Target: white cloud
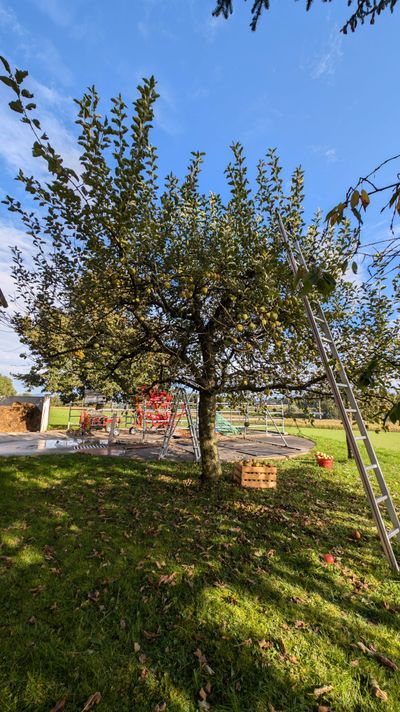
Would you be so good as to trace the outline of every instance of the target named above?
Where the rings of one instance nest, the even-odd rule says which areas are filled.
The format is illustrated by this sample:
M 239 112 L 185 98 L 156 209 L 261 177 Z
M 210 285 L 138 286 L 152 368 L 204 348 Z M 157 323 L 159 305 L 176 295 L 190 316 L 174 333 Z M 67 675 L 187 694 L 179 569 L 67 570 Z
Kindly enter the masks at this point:
M 310 147 L 314 153 L 319 155 L 326 159 L 326 163 L 334 163 L 338 160 L 337 157 L 337 153 L 335 148 L 323 145 L 314 145 Z
M 342 43 L 343 39 L 336 24 L 332 31 L 329 39 L 327 48 L 313 64 L 311 72 L 311 77 L 314 79 L 319 79 L 327 76 L 331 77 L 335 74 L 336 68 L 343 55 L 342 48 Z

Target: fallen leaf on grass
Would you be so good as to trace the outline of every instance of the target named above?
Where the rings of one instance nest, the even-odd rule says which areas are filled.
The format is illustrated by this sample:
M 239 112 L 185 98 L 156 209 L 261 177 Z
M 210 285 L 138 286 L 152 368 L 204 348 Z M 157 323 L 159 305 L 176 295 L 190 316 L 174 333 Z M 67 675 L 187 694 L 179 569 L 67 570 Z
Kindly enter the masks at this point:
M 302 620 L 296 620 L 294 623 L 295 628 L 300 629 L 300 628 L 304 628 L 308 625 Z
M 273 647 L 273 643 L 270 641 L 266 641 L 264 638 L 258 641 L 258 643 L 259 647 L 263 650 Z
M 199 710 L 206 712 L 207 712 L 212 709 L 211 708 L 210 704 L 205 700 L 203 700 L 199 702 Z
M 154 707 L 154 712 L 165 712 L 167 706 L 166 702 L 162 702 L 162 703 L 156 705 L 155 709 Z
M 139 662 L 143 664 L 146 661 L 147 657 L 143 652 L 139 657 Z
M 145 679 L 148 676 L 149 672 L 148 668 L 144 667 L 141 671 L 140 676 L 141 679 Z
M 34 596 L 36 596 L 43 592 L 45 587 L 43 585 L 39 585 L 39 586 L 29 589 L 29 592 Z
M 199 696 L 201 700 L 206 700 L 207 698 L 207 694 L 203 687 L 199 691 Z
M 33 615 L 28 619 L 28 623 L 31 625 L 36 625 L 37 619 Z
M 100 593 L 98 590 L 94 590 L 89 592 L 87 598 L 95 602 L 99 599 L 100 595 Z
M 207 661 L 205 656 L 199 648 L 198 647 L 194 653 L 194 655 L 198 660 L 200 665 L 204 665 Z
M 380 688 L 379 685 L 375 679 L 371 679 L 371 684 L 373 693 L 375 697 L 382 700 L 383 701 L 387 701 L 388 697 L 387 693 Z
M 45 559 L 50 561 L 55 560 L 54 553 L 54 547 L 47 545 L 45 545 L 43 549 L 44 557 Z
M 374 656 L 380 663 L 389 668 L 396 671 L 399 669 L 396 663 L 395 663 L 390 659 L 383 655 L 377 652 L 372 653 Z
M 138 642 L 134 642 L 134 652 L 139 652 L 141 648 L 140 644 Z
M 358 640 L 357 645 L 363 653 L 364 653 L 376 658 L 375 659 L 383 665 L 395 671 L 399 669 L 397 664 L 393 661 L 375 650 L 374 646 L 367 647 L 365 644 Z
M 143 634 L 146 639 L 152 641 L 156 639 L 160 636 L 160 633 L 148 632 L 150 631 L 142 630 Z
M 174 580 L 177 575 L 177 572 L 173 572 L 170 574 L 166 574 L 161 576 L 158 580 L 158 586 L 165 584 L 165 585 L 175 583 Z
M 399 613 L 400 611 L 400 606 L 392 606 L 386 602 L 383 602 L 383 605 L 386 610 L 391 613 Z
M 121 629 L 126 629 L 126 623 L 124 619 L 121 619 L 120 621 L 120 625 Z
M 313 692 L 313 695 L 318 698 L 319 697 L 332 691 L 333 687 L 332 685 L 327 685 L 319 688 L 315 688 Z
M 98 691 L 97 691 L 89 697 L 84 706 L 81 712 L 88 712 L 93 707 L 101 702 L 102 697 L 100 692 Z
M 318 708 L 318 712 L 330 712 L 331 708 L 327 706 L 323 705 L 320 705 Z
M 63 712 L 66 702 L 66 698 L 62 698 L 64 699 L 59 700 L 55 705 L 50 711 L 51 712 Z

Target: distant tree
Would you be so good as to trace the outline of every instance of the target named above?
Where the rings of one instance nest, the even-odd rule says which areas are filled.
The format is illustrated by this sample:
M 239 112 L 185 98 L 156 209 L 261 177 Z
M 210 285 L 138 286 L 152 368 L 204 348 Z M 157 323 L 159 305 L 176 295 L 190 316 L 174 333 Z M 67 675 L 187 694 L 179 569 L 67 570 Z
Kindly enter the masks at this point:
M 0 375 L 0 396 L 12 396 L 16 394 L 16 391 L 13 385 L 12 379 L 8 377 L 3 375 Z
M 374 24 L 376 19 L 384 10 L 389 9 L 391 13 L 399 0 L 353 0 L 347 0 L 347 6 L 355 6 L 355 10 L 346 22 L 341 31 L 346 34 L 350 28 L 353 33 L 359 24 L 363 24 L 368 20 L 370 24 Z M 250 25 L 252 30 L 255 31 L 259 20 L 263 11 L 270 9 L 270 0 L 252 0 L 252 5 L 251 9 L 252 19 Z M 233 4 L 234 0 L 217 0 L 217 4 L 213 14 L 215 16 L 223 15 L 227 19 L 233 11 Z M 309 11 L 315 0 L 305 0 L 306 10 Z M 320 0 L 325 3 L 332 2 L 332 0 Z
M 183 182 L 170 173 L 160 189 L 155 148 L 149 142 L 157 94 L 153 77 L 142 82 L 131 119 L 121 95 L 112 100 L 111 119 L 100 110 L 98 93 L 92 87 L 78 103 L 80 174 L 67 167 L 42 131 L 31 93 L 22 86 L 26 73 L 18 70 L 7 75 L 17 98 L 9 105 L 34 132 L 33 155 L 45 162 L 50 175 L 44 182 L 20 172 L 18 178 L 38 207 L 36 211 L 7 195 L 5 205 L 20 217 L 37 253 L 31 266 L 15 248 L 13 277 L 25 311 L 12 313 L 10 320 L 35 363 L 24 382 L 59 391 L 52 386 L 87 382 L 101 392 L 117 383 L 121 392 L 129 392 L 134 377 L 160 384 L 177 383 L 199 392 L 199 428 L 203 480 L 217 479 L 221 472 L 214 429 L 218 395 L 240 396 L 266 391 L 327 393 L 327 386 L 312 339 L 300 295 L 296 291 L 277 227 L 277 209 L 298 236 L 303 230 L 303 173 L 297 168 L 285 196 L 279 163 L 274 150 L 259 162 L 254 188 L 250 185 L 242 147 L 234 143 L 226 174 L 229 193 L 225 201 L 218 193 L 203 194 L 198 187 L 203 154 L 194 152 Z M 316 288 L 327 303 L 328 317 L 344 358 L 354 376 L 377 352 L 392 356 L 399 343 L 389 300 L 382 294 L 378 300 L 371 288 L 359 286 L 343 277 L 355 248 L 355 238 L 346 223 L 324 229 L 318 214 L 300 239 L 312 266 L 303 282 L 313 300 Z

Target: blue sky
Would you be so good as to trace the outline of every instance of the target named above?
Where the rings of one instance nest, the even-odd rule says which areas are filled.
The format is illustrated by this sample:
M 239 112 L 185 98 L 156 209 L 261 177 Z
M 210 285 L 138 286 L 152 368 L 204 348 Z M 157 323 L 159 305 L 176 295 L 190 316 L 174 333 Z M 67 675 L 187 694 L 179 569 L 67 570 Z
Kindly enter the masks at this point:
M 398 152 L 399 97 L 400 11 L 383 14 L 374 27 L 360 27 L 355 34 L 344 36 L 338 31 L 348 15 L 347 0 L 335 0 L 330 5 L 316 0 L 311 12 L 305 13 L 305 0 L 274 0 L 271 11 L 262 18 L 256 33 L 249 31 L 250 3 L 236 0 L 235 13 L 229 21 L 211 16 L 215 0 L 53 0 L 0 0 L 0 53 L 20 68 L 29 69 L 32 88 L 42 109 L 43 126 L 72 165 L 78 161 L 72 98 L 81 96 L 87 86 L 95 83 L 107 108 L 107 99 L 120 91 L 129 100 L 135 99 L 135 88 L 140 78 L 154 73 L 159 83 L 160 97 L 153 139 L 159 150 L 161 173 L 172 171 L 182 176 L 192 150 L 204 150 L 206 155 L 202 187 L 206 190 L 224 190 L 224 168 L 229 158 L 229 143 L 242 141 L 251 168 L 269 147 L 277 147 L 287 178 L 298 163 L 306 172 L 306 205 L 309 216 L 317 207 L 327 210 L 341 198 L 346 187 L 385 158 Z M 31 136 L 6 107 L 10 97 L 5 87 L 0 87 L 0 194 L 17 192 L 13 178 L 19 166 L 36 171 L 39 165 L 30 155 Z M 0 285 L 10 298 L 13 289 L 9 274 L 9 245 L 17 243 L 29 254 L 30 246 L 19 226 L 4 209 L 0 209 Z M 26 363 L 18 358 L 21 349 L 15 336 L 0 326 L 0 374 L 26 370 Z M 384 237 L 388 222 L 372 209 L 365 225 L 365 239 Z

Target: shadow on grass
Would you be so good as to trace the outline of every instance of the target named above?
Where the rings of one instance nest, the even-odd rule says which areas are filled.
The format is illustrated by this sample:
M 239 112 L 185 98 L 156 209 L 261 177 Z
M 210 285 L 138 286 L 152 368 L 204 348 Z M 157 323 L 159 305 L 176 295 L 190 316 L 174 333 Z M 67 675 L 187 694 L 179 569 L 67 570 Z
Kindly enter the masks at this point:
M 264 712 L 270 704 L 278 710 L 317 710 L 313 688 L 334 682 L 333 702 L 339 710 L 375 709 L 368 682 L 372 674 L 382 682 L 399 708 L 398 676 L 367 656 L 354 669 L 349 662 L 358 655 L 353 647 L 360 640 L 395 658 L 399 624 L 392 599 L 399 579 L 391 575 L 381 558 L 379 544 L 368 515 L 365 499 L 351 480 L 345 481 L 300 459 L 284 464 L 276 492 L 242 491 L 225 478 L 220 487 L 208 492 L 197 485 L 197 466 L 189 463 L 142 463 L 117 459 L 66 455 L 2 460 L 1 490 L 3 539 L 1 563 L 4 583 L 1 594 L 3 647 L 1 669 L 3 710 L 49 710 L 57 700 L 67 696 L 66 710 L 81 710 L 90 694 L 99 689 L 103 695 L 102 710 L 153 710 L 165 701 L 168 711 L 193 712 L 204 695 L 214 710 Z M 337 565 L 325 566 L 321 555 L 333 551 Z M 364 531 L 361 543 L 350 539 L 354 527 Z

